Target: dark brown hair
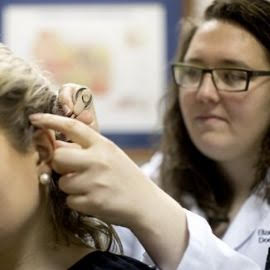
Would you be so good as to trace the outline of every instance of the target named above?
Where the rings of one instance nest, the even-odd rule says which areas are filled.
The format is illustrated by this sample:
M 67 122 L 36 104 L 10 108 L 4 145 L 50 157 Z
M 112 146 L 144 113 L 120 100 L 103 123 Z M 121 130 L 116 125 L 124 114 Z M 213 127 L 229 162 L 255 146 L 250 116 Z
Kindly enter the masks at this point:
M 42 74 L 38 68 L 31 65 L 22 59 L 15 56 L 7 47 L 0 43 L 0 125 L 2 129 L 6 134 L 15 149 L 22 153 L 26 153 L 31 150 L 32 141 L 35 129 L 30 123 L 28 119 L 30 114 L 39 112 L 50 113 L 57 113 L 56 96 L 53 86 Z M 59 190 L 57 183 L 59 176 L 55 172 L 49 188 L 49 203 L 48 207 L 51 212 L 52 222 L 54 226 L 56 234 L 56 244 L 58 239 L 65 239 L 68 245 L 72 240 L 75 244 L 80 244 L 103 250 L 107 250 L 112 247 L 118 247 L 122 251 L 121 244 L 112 226 L 92 217 L 84 215 L 67 207 L 65 202 L 66 195 Z
M 161 166 L 161 184 L 163 188 L 185 207 L 189 208 L 195 202 L 189 203 L 190 201 L 186 199 L 192 197 L 200 208 L 204 211 L 212 228 L 221 221 L 228 222 L 228 213 L 234 197 L 233 189 L 228 182 L 226 178 L 218 169 L 215 162 L 209 159 L 198 150 L 191 141 L 185 126 L 181 113 L 178 100 L 178 89 L 172 82 L 164 99 L 166 106 L 163 122 L 164 127 L 164 131 L 162 139 L 161 150 L 163 154 L 163 160 Z M 207 8 L 204 14 L 204 20 L 216 19 L 239 25 L 251 33 L 265 48 L 270 61 L 270 3 L 263 0 L 216 0 Z M 262 144 L 260 157 L 258 161 L 256 180 L 252 191 L 256 190 L 259 184 L 267 186 L 263 195 L 269 202 L 270 198 L 270 191 L 265 180 L 266 172 L 270 165 L 270 126 Z M 176 57 L 176 61 L 183 61 L 185 55 L 198 26 L 190 20 L 183 20 L 181 24 L 180 42 Z

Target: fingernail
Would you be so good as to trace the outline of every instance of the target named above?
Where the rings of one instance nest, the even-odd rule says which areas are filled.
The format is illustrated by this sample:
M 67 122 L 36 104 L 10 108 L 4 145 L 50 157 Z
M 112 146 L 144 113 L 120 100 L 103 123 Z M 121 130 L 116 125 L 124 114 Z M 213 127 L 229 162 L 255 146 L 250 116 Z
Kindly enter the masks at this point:
M 35 113 L 37 114 L 33 114 L 29 115 L 29 119 L 31 122 L 40 120 L 42 116 L 42 114 L 40 113 Z
M 69 115 L 71 112 L 70 108 L 66 105 L 63 105 L 63 111 L 65 115 Z

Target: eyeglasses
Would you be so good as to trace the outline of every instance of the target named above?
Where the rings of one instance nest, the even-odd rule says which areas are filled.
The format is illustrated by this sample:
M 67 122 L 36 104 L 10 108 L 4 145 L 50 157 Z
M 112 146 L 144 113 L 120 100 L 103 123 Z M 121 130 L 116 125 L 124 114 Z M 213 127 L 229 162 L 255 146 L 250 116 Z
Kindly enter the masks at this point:
M 265 76 L 270 76 L 270 71 L 256 70 L 250 70 L 239 68 L 214 68 L 212 69 L 208 68 L 204 68 L 183 63 L 176 63 L 172 65 L 172 73 L 174 81 L 178 87 L 182 88 L 197 89 L 199 88 L 202 82 L 205 73 L 210 73 L 213 83 L 217 90 L 222 91 L 234 92 L 238 92 L 247 91 L 249 87 L 250 80 L 252 77 Z

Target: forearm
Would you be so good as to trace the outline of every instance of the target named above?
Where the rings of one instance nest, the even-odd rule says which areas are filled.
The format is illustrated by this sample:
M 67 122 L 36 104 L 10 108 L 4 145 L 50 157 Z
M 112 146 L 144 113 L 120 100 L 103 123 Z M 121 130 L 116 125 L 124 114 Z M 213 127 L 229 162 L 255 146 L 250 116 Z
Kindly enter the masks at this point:
M 145 203 L 147 204 L 144 209 L 148 209 L 150 210 L 143 211 L 141 216 L 135 226 L 131 228 L 133 232 L 141 242 L 149 255 L 152 259 L 161 269 L 168 270 L 175 270 L 179 264 L 187 246 L 188 240 L 188 233 L 185 213 L 183 209 L 179 204 L 157 187 L 152 195 L 154 196 Z M 152 199 L 155 195 L 156 199 Z

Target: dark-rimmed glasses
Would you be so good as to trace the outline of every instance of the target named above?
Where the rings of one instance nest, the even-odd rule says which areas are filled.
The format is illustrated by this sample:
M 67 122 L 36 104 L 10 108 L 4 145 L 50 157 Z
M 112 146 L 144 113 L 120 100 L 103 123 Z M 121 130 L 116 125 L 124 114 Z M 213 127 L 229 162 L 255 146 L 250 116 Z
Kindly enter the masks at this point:
M 247 91 L 249 87 L 250 80 L 252 77 L 265 76 L 270 76 L 270 71 L 260 70 L 251 70 L 240 68 L 204 68 L 184 63 L 176 63 L 172 65 L 172 73 L 174 81 L 178 87 L 182 88 L 197 89 L 199 88 L 206 73 L 210 73 L 213 83 L 217 90 L 222 91 L 234 92 L 238 92 Z

